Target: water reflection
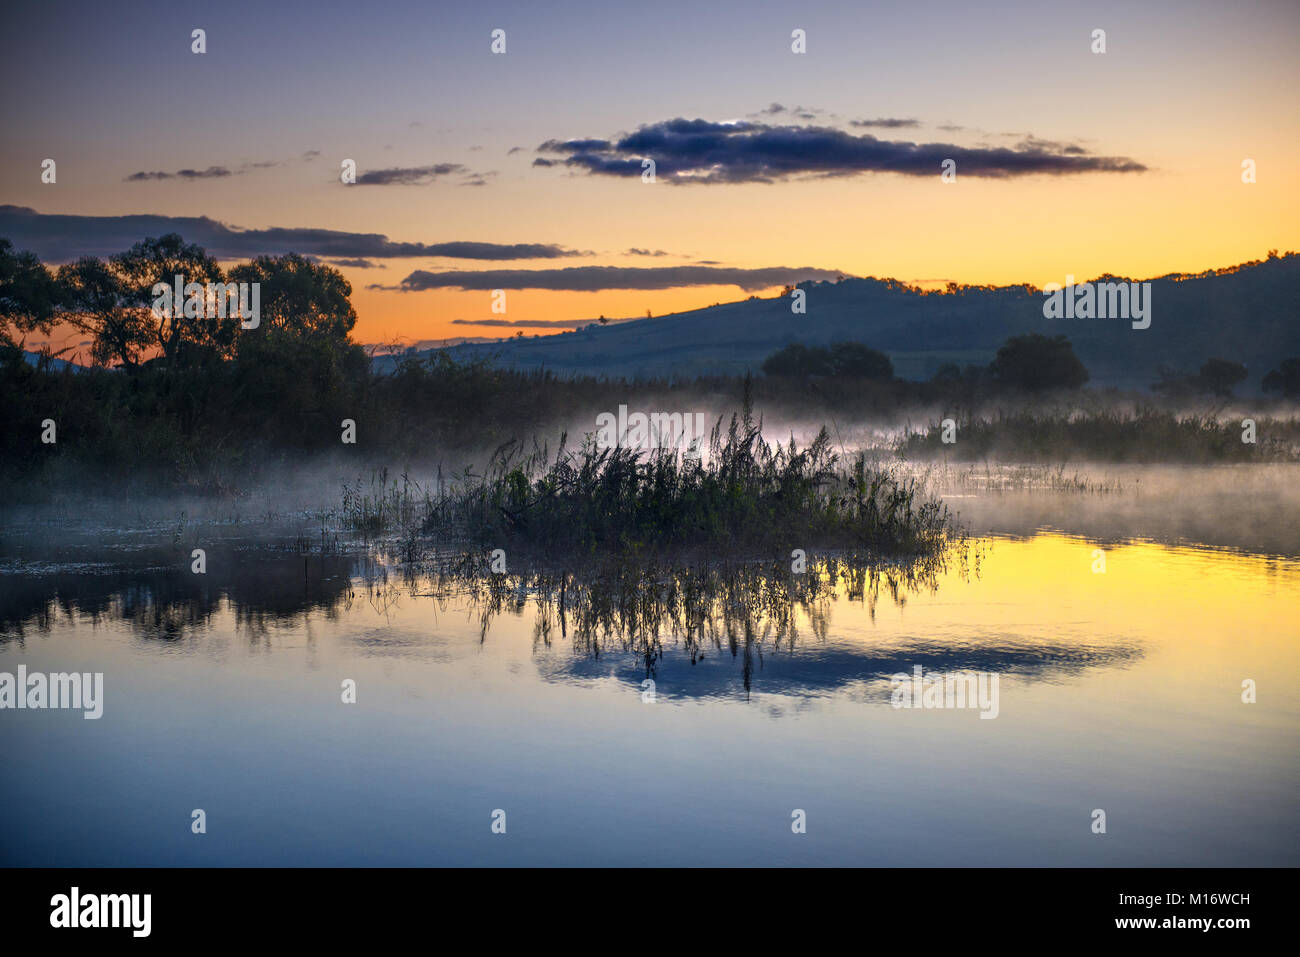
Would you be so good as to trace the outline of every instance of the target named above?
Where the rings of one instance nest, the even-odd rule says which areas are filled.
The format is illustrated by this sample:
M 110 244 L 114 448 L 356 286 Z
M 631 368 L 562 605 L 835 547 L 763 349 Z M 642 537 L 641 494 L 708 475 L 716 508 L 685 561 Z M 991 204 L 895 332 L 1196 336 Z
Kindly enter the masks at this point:
M 193 574 L 189 552 L 157 549 L 133 557 L 134 561 L 53 563 L 27 567 L 11 564 L 0 574 L 0 642 L 24 639 L 30 632 L 48 633 L 58 621 L 126 621 L 138 637 L 175 642 L 207 627 L 215 615 L 228 607 L 234 611 L 240 625 L 254 634 L 264 634 L 273 624 L 299 620 L 317 612 L 332 616 L 353 593 L 353 580 L 364 560 L 340 554 L 299 554 L 287 549 L 225 545 L 206 549 L 207 573 Z
M 1296 808 L 1299 689 L 1294 624 L 1300 617 L 1300 563 L 1267 556 L 1145 543 L 1106 546 L 1106 573 L 1094 572 L 1096 539 L 1055 534 L 1000 538 L 927 567 L 813 555 L 803 576 L 778 561 L 578 570 L 510 557 L 509 576 L 449 556 L 414 566 L 375 552 L 343 553 L 207 535 L 208 575 L 190 573 L 190 544 L 119 547 L 92 541 L 52 558 L 0 545 L 0 670 L 105 672 L 104 717 L 31 710 L 0 713 L 0 747 L 9 763 L 0 816 L 24 823 L 0 840 L 0 863 L 93 865 L 768 864 L 1228 865 L 1295 866 Z M 888 677 L 913 671 L 995 673 L 1002 681 L 996 721 L 967 710 L 891 709 Z M 201 805 L 222 822 L 220 841 L 190 841 L 188 810 Z M 1101 806 L 1125 824 L 1121 841 L 1092 835 L 1087 812 Z M 489 810 L 508 807 L 525 840 L 500 841 L 486 825 Z M 815 810 L 817 826 L 792 845 L 788 817 L 793 807 Z M 642 704 L 642 682 L 650 677 L 663 704 Z M 343 680 L 357 681 L 358 704 L 340 702 Z M 1259 703 L 1242 702 L 1245 678 L 1259 683 Z M 673 809 L 669 829 L 648 808 Z
M 1014 635 L 992 636 L 976 644 L 950 638 L 919 638 L 882 644 L 837 642 L 830 637 L 835 609 L 854 605 L 873 622 L 881 599 L 902 608 L 913 595 L 937 593 L 941 577 L 978 578 L 983 544 L 963 542 L 939 556 L 892 563 L 849 553 L 810 556 L 800 572 L 781 562 L 590 562 L 577 571 L 541 560 L 528 573 L 493 573 L 487 555 L 440 555 L 414 563 L 393 561 L 381 549 L 351 554 L 230 543 L 209 550 L 206 574 L 194 574 L 182 549 L 145 551 L 133 565 L 72 563 L 0 577 L 0 642 L 21 642 L 32 634 L 48 633 L 59 623 L 119 621 L 141 640 L 174 643 L 200 638 L 226 612 L 248 641 L 268 641 L 275 630 L 321 617 L 331 621 L 364 601 L 381 625 L 352 631 L 347 640 L 365 653 L 404 654 L 412 638 L 382 626 L 407 602 L 432 601 L 441 610 L 471 615 L 483 644 L 501 616 L 530 618 L 538 674 L 546 681 L 579 682 L 610 678 L 635 686 L 645 679 L 668 682 L 671 701 L 749 695 L 753 691 L 801 697 L 825 696 L 860 686 L 867 697 L 887 697 L 888 676 L 920 666 L 929 671 L 997 672 L 1033 680 L 1119 664 L 1141 657 L 1134 642 L 1059 642 Z

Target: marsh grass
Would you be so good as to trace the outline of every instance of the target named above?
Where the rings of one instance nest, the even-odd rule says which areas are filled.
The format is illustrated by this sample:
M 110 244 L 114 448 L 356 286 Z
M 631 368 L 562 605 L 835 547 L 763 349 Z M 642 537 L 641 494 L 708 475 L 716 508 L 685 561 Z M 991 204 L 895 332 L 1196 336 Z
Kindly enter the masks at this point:
M 747 404 L 743 413 L 715 423 L 706 453 L 693 457 L 668 449 L 641 451 L 622 447 L 598 448 L 590 436 L 578 450 L 567 450 L 564 440 L 552 459 L 545 447 L 528 450 L 513 441 L 497 450 L 483 475 L 466 474 L 441 487 L 439 495 L 430 499 L 423 530 L 446 542 L 565 555 L 698 553 L 717 558 L 734 558 L 756 553 L 789 555 L 792 549 L 867 548 L 878 554 L 915 555 L 940 550 L 950 529 L 949 515 L 940 502 L 925 498 L 914 481 L 869 466 L 861 454 L 842 467 L 825 428 L 807 448 L 766 444 Z
M 1243 427 L 1240 418 L 1227 418 L 1217 410 L 1184 414 L 1140 404 L 1130 409 L 1110 408 L 1079 410 L 1031 410 L 1003 411 L 992 417 L 964 417 L 957 421 L 957 441 L 952 444 L 943 444 L 941 424 L 931 424 L 924 431 L 910 432 L 899 441 L 897 452 L 903 457 L 921 459 L 941 457 L 963 462 L 991 458 L 1034 463 L 1079 460 L 1122 463 L 1300 462 L 1300 424 L 1293 420 L 1257 417 L 1255 444 L 1242 442 Z
M 395 532 L 407 534 L 420 526 L 431 505 L 430 497 L 422 485 L 403 471 L 399 480 L 383 468 L 372 473 L 367 484 L 359 477 L 355 483 L 343 487 L 340 517 L 343 527 L 350 531 L 372 536 Z

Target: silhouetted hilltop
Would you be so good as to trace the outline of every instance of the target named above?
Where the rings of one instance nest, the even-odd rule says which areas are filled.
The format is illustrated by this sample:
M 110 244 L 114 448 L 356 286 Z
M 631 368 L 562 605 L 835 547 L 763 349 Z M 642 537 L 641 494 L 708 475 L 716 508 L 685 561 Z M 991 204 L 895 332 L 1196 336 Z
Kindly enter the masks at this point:
M 1033 332 L 1066 335 L 1092 375 L 1091 385 L 1149 389 L 1160 366 L 1194 370 L 1212 356 L 1245 363 L 1250 375 L 1240 391 L 1258 394 L 1261 378 L 1285 356 L 1300 355 L 1300 323 L 1296 323 L 1300 289 L 1300 254 L 1290 254 L 1196 275 L 1174 274 L 1140 281 L 1117 277 L 1085 277 L 1091 282 L 1150 282 L 1152 307 L 1150 328 L 1136 330 L 1127 319 L 1044 318 L 1044 292 L 1027 286 L 953 288 L 929 293 L 896 281 L 871 278 L 805 283 L 807 314 L 792 314 L 789 295 L 741 301 L 688 312 L 601 326 L 596 324 L 559 335 L 456 346 L 450 352 L 459 360 L 495 354 L 499 363 L 518 368 L 543 366 L 558 373 L 636 377 L 757 372 L 765 357 L 787 344 L 827 345 L 836 341 L 859 341 L 888 353 L 900 378 L 926 379 L 945 363 L 988 363 L 1009 336 Z

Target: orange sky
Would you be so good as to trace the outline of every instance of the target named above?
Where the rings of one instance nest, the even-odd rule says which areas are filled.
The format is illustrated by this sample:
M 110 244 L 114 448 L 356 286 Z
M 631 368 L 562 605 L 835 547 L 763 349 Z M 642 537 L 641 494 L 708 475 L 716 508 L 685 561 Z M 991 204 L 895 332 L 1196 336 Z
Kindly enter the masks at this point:
M 811 40 L 805 57 L 789 50 L 791 11 L 759 6 L 744 12 L 689 4 L 637 22 L 598 3 L 556 11 L 509 3 L 510 53 L 492 56 L 484 24 L 467 14 L 447 18 L 433 37 L 409 26 L 410 11 L 375 10 L 372 30 L 331 22 L 304 24 L 283 12 L 249 7 L 260 26 L 233 46 L 220 34 L 206 60 L 172 41 L 175 25 L 164 15 L 128 25 L 90 5 L 77 32 L 32 16 L 33 46 L 72 65 L 15 105 L 0 152 L 0 200 L 48 214 L 204 216 L 238 228 L 315 228 L 382 235 L 395 242 L 555 243 L 591 256 L 541 260 L 387 259 L 370 269 L 344 268 L 360 318 L 353 336 L 362 343 L 513 334 L 517 330 L 458 324 L 454 320 L 565 320 L 660 315 L 749 296 L 737 286 L 587 292 L 508 289 L 506 315 L 493 315 L 488 292 L 447 289 L 407 293 L 390 290 L 414 270 L 545 269 L 592 265 L 674 267 L 705 261 L 740 268 L 811 267 L 915 282 L 1040 285 L 1109 272 L 1135 278 L 1227 266 L 1300 247 L 1300 122 L 1294 97 L 1300 82 L 1295 3 L 1261 0 L 1233 9 L 1207 2 L 1097 3 L 1049 8 L 1006 0 L 997 16 L 958 3 L 868 10 L 853 3 L 815 4 L 799 14 Z M 612 138 L 675 117 L 834 127 L 857 135 L 856 117 L 905 117 L 907 129 L 870 129 L 880 140 L 1011 150 L 1028 137 L 1140 162 L 1146 171 L 1016 175 L 994 178 L 866 172 L 819 178 L 807 173 L 773 181 L 685 186 L 534 164 L 548 138 Z M 337 174 L 345 158 L 364 171 L 453 163 L 464 173 L 419 185 L 341 185 Z M 19 50 L 1 69 L 9 79 L 40 66 Z M 1108 30 L 1109 50 L 1101 56 L 1089 51 L 1089 32 L 1100 24 Z M 231 169 L 221 178 L 178 179 L 174 170 Z M 43 157 L 58 157 L 58 184 L 40 182 Z M 1241 183 L 1241 162 L 1257 163 L 1257 183 Z M 628 248 L 664 250 L 664 257 L 628 256 Z M 160 70 L 137 68 L 145 54 Z

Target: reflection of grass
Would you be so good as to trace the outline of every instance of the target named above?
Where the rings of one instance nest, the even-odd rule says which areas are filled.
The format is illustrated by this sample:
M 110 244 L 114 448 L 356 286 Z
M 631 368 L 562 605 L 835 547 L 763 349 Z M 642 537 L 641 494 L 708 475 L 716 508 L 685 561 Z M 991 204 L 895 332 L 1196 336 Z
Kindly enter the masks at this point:
M 941 548 L 950 523 L 940 503 L 923 499 L 914 483 L 868 467 L 862 456 L 843 468 L 824 431 L 803 451 L 794 445 L 772 449 L 763 441 L 747 407 L 724 431 L 722 420 L 714 427 L 707 455 L 690 459 L 667 449 L 642 453 L 626 448 L 598 449 L 590 439 L 579 451 L 566 452 L 563 443 L 552 461 L 544 449 L 525 454 L 513 442 L 499 450 L 483 476 L 465 475 L 430 502 L 424 528 L 454 541 L 490 547 L 543 549 L 553 553 L 583 555 L 691 549 L 733 555 L 746 550 L 781 550 L 785 554 L 796 548 L 867 547 L 880 552 L 917 555 Z
M 742 660 L 744 685 L 748 691 L 752 672 L 767 651 L 794 648 L 804 621 L 815 640 L 827 640 L 833 604 L 840 599 L 864 604 L 873 616 L 882 591 L 899 606 L 919 590 L 933 591 L 955 557 L 961 577 L 969 576 L 972 551 L 977 575 L 981 552 L 978 542 L 974 548 L 956 547 L 902 561 L 880 562 L 877 557 L 850 551 L 811 557 L 804 573 L 794 573 L 786 561 L 700 562 L 607 556 L 572 565 L 555 559 L 514 574 L 494 574 L 486 553 L 446 554 L 422 564 L 418 578 L 410 567 L 411 581 L 439 598 L 464 597 L 479 617 L 484 638 L 493 619 L 502 613 L 519 614 L 532 602 L 536 607 L 535 639 L 548 647 L 555 638 L 572 638 L 575 650 L 595 657 L 612 648 L 643 658 L 647 676 L 652 676 L 667 647 L 679 646 L 693 663 L 707 653 L 726 652 Z
M 932 423 L 925 432 L 909 433 L 899 444 L 899 454 L 916 458 L 949 457 L 962 462 L 993 456 L 1023 462 L 1059 462 L 1071 459 L 1142 463 L 1171 462 L 1188 463 L 1280 461 L 1300 461 L 1300 422 L 1260 417 L 1256 419 L 1256 443 L 1244 443 L 1241 420 L 1225 420 L 1213 413 L 1182 415 L 1148 406 L 1136 406 L 1132 411 L 1111 408 L 1069 412 L 1020 410 L 1000 413 L 994 418 L 967 417 L 957 422 L 956 442 L 944 445 L 942 425 Z

